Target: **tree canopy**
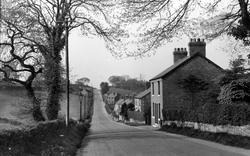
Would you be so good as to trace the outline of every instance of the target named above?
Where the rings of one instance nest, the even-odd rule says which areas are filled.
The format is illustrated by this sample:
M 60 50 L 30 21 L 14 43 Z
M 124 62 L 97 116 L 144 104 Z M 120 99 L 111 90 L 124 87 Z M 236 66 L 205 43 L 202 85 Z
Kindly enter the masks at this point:
M 110 76 L 108 80 L 109 80 L 109 81 L 112 85 L 113 86 L 119 88 L 125 89 L 128 90 L 132 90 L 136 92 L 140 92 L 146 90 L 148 87 L 149 89 L 150 83 L 148 81 L 140 80 L 139 80 L 135 78 L 130 78 L 129 76 L 125 75 L 123 76 Z
M 86 0 L 56 0 L 21 0 L 17 1 L 13 0 L 6 0 L 6 3 L 10 4 L 3 8 L 3 13 L 1 18 L 1 22 L 3 21 L 16 29 L 20 32 L 20 39 L 28 41 L 31 46 L 35 47 L 42 56 L 44 60 L 44 70 L 43 70 L 46 82 L 48 94 L 46 112 L 49 119 L 56 119 L 59 111 L 59 102 L 61 87 L 60 89 L 62 71 L 60 70 L 61 68 L 62 53 L 64 49 L 66 36 L 66 30 L 70 31 L 76 28 L 80 28 L 83 35 L 92 35 L 100 37 L 105 40 L 110 49 L 115 42 L 119 42 L 119 36 L 123 35 L 123 31 L 120 31 L 118 22 L 119 10 L 117 7 L 115 0 L 104 0 L 100 1 Z M 115 51 L 110 50 L 114 55 Z
M 203 37 L 209 39 L 213 39 L 223 34 L 229 34 L 233 36 L 237 39 L 247 40 L 247 35 L 250 29 L 249 1 L 241 0 L 233 0 L 229 2 L 226 0 L 209 0 L 205 1 L 191 0 L 181 0 L 177 1 L 173 0 L 159 0 L 155 1 L 147 0 L 142 1 L 140 0 L 128 0 L 126 4 L 127 11 L 125 13 L 128 18 L 128 22 L 133 22 L 140 23 L 136 30 L 137 33 L 134 33 L 137 39 L 137 49 L 135 49 L 137 55 L 141 55 L 153 50 L 165 43 L 171 41 L 175 37 L 181 36 L 185 34 L 192 37 Z
M 83 87 L 84 86 L 88 85 L 90 81 L 90 79 L 86 77 L 82 77 L 82 78 L 77 79 L 75 83 L 78 84 L 78 85 Z

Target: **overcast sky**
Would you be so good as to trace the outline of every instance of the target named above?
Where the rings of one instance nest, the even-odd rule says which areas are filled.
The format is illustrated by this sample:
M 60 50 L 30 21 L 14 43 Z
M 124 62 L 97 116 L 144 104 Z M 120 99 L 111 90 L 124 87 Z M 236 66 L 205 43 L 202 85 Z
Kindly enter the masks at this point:
M 87 38 L 82 36 L 76 31 L 70 33 L 69 43 L 70 59 L 71 80 L 74 81 L 78 78 L 85 77 L 90 78 L 92 86 L 99 87 L 99 84 L 103 81 L 108 81 L 109 76 L 114 75 L 128 75 L 133 78 L 139 78 L 141 74 L 146 81 L 153 77 L 160 72 L 164 70 L 173 64 L 173 49 L 179 47 L 188 48 L 189 38 L 185 38 L 168 44 L 163 45 L 161 48 L 157 49 L 156 54 L 150 57 L 140 58 L 141 59 L 129 58 L 120 60 L 113 57 L 109 51 L 105 47 L 104 41 L 95 37 L 91 38 Z M 229 54 L 222 50 L 223 45 L 223 41 L 216 40 L 207 44 L 206 52 L 207 58 L 208 58 L 223 68 L 228 68 L 229 60 Z

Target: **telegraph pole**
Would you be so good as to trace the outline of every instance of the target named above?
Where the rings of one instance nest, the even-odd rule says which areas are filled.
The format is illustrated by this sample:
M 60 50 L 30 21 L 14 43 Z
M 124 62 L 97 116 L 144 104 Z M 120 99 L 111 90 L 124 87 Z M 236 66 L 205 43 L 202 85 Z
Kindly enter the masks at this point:
M 68 40 L 69 36 L 68 21 L 68 4 L 67 0 L 66 1 L 66 8 L 67 14 L 65 20 L 65 32 L 66 30 L 65 39 L 65 49 L 66 57 L 65 55 L 66 69 L 66 106 L 67 104 L 66 113 L 66 126 L 70 125 L 69 124 L 69 108 L 70 110 L 69 105 L 69 87 L 70 83 L 69 76 L 69 51 Z

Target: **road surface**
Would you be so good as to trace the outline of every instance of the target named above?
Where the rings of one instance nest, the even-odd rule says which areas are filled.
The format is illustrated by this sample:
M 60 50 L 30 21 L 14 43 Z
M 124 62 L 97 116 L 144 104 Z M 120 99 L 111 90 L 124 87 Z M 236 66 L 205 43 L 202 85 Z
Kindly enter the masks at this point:
M 178 135 L 162 132 L 156 131 L 151 128 L 147 127 L 131 127 L 111 120 L 107 114 L 104 109 L 104 104 L 102 101 L 100 93 L 97 91 L 95 91 L 95 95 L 94 112 L 92 124 L 90 131 L 83 141 L 82 146 L 77 152 L 77 156 L 245 156 L 250 156 L 250 150 L 243 150 L 243 149 L 226 146 L 215 143 L 210 142 Z

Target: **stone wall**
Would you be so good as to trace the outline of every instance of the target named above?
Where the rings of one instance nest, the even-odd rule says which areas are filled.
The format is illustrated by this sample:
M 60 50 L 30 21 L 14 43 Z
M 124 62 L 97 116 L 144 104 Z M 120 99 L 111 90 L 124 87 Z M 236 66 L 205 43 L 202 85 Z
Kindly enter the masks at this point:
M 200 129 L 198 130 L 204 131 L 218 133 L 225 133 L 237 135 L 246 136 L 250 136 L 250 125 L 240 126 L 223 125 L 219 125 L 215 126 L 210 124 L 199 123 L 191 122 L 186 122 L 182 123 L 181 121 L 165 121 L 163 125 L 170 125 L 171 123 L 175 123 L 178 127 L 182 127 L 182 126 L 186 127 L 190 127 L 196 129 Z

